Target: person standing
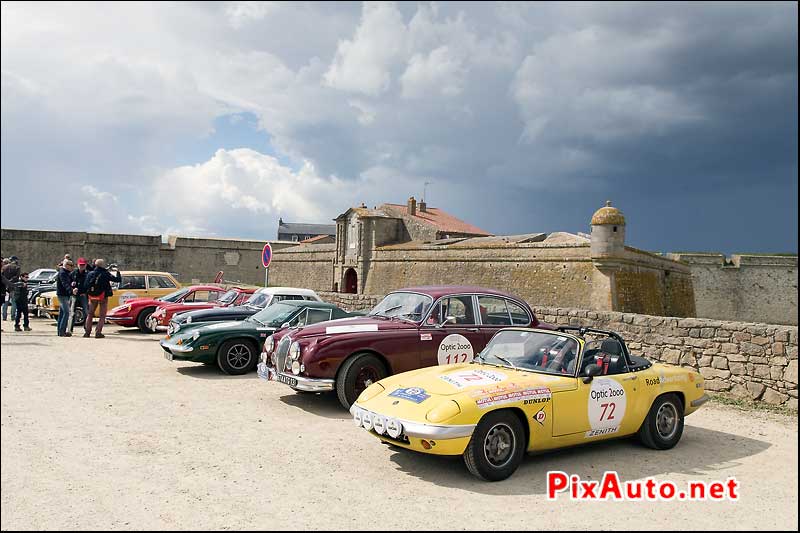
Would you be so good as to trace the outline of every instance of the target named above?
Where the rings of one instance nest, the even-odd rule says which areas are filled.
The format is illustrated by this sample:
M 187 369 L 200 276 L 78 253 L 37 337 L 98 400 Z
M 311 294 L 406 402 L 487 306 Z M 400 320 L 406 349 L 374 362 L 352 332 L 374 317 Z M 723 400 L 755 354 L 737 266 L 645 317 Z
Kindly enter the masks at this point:
M 77 288 L 77 294 L 73 295 L 70 307 L 69 328 L 71 333 L 75 325 L 74 320 L 76 306 L 80 306 L 84 312 L 84 317 L 88 316 L 88 305 L 86 281 L 88 274 L 86 258 L 80 257 L 77 262 L 78 268 L 71 273 L 74 288 Z
M 71 332 L 67 331 L 70 314 L 71 297 L 77 293 L 77 289 L 72 286 L 72 280 L 71 273 L 74 268 L 74 263 L 70 260 L 65 260 L 62 267 L 59 270 L 56 280 L 56 288 L 59 301 L 58 332 L 58 336 L 71 336 Z
M 31 331 L 29 322 L 28 299 L 28 273 L 25 272 L 20 275 L 20 280 L 14 283 L 14 289 L 13 298 L 16 303 L 15 331 L 23 331 L 20 327 L 20 318 L 24 317 L 23 325 L 25 331 Z
M 114 281 L 118 283 L 122 283 L 122 277 L 117 269 L 116 275 L 110 273 L 106 267 L 106 263 L 104 259 L 96 259 L 95 264 L 95 268 L 87 277 L 86 281 L 87 293 L 89 301 L 89 309 L 86 317 L 84 337 L 90 337 L 92 331 L 93 319 L 95 311 L 99 305 L 99 318 L 95 338 L 104 338 L 102 331 L 107 313 L 108 299 L 113 293 L 110 282 Z
M 2 308 L 3 320 L 7 320 L 7 309 L 9 304 L 11 307 L 11 319 L 15 321 L 16 309 L 16 303 L 13 298 L 13 287 L 12 283 L 19 281 L 20 270 L 18 256 L 12 255 L 9 259 L 9 263 L 4 265 L 0 274 L 4 279 L 5 283 L 4 284 L 8 289 L 9 294 L 8 297 L 9 302 L 4 304 Z
M 6 320 L 7 306 L 9 305 L 6 301 L 10 299 L 10 294 L 6 297 L 9 289 L 5 281 L 5 278 L 0 275 L 0 281 L 2 281 L 2 284 L 0 284 L 0 309 L 2 309 L 2 320 Z M 9 264 L 9 259 L 3 257 L 2 262 L 2 268 Z

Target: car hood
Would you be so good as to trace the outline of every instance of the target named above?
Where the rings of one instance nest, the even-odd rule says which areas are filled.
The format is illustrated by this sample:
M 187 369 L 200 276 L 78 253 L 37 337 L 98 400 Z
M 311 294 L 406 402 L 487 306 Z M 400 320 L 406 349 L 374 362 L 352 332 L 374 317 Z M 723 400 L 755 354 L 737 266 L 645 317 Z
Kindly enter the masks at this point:
M 460 423 L 475 423 L 469 419 L 472 408 L 483 409 L 520 405 L 526 402 L 546 403 L 551 400 L 552 392 L 576 389 L 577 381 L 574 377 L 566 377 L 514 370 L 509 368 L 474 363 L 458 365 L 445 365 L 425 368 L 392 376 L 381 381 L 364 391 L 357 401 L 358 407 L 390 417 L 427 423 L 440 421 L 431 419 L 431 409 L 456 401 L 462 414 L 453 416 Z
M 173 335 L 173 337 L 188 337 L 194 335 L 195 332 L 199 332 L 200 335 L 208 335 L 220 333 L 229 333 L 243 331 L 252 331 L 258 329 L 265 331 L 272 331 L 268 328 L 257 328 L 257 324 L 247 321 L 227 321 L 205 322 L 185 324 L 181 326 L 180 330 Z
M 226 317 L 240 316 L 244 317 L 254 315 L 259 310 L 250 307 L 242 306 L 236 306 L 232 307 L 216 307 L 211 309 L 207 309 L 194 311 L 186 311 L 180 315 L 184 319 L 191 315 L 193 321 L 197 320 L 201 321 L 216 320 L 226 320 Z
M 360 334 L 367 334 L 379 331 L 406 329 L 417 329 L 417 324 L 399 319 L 393 319 L 377 318 L 365 316 L 350 317 L 323 322 L 303 327 L 293 331 L 292 338 L 296 340 L 303 338 L 327 335 L 334 335 L 355 333 Z

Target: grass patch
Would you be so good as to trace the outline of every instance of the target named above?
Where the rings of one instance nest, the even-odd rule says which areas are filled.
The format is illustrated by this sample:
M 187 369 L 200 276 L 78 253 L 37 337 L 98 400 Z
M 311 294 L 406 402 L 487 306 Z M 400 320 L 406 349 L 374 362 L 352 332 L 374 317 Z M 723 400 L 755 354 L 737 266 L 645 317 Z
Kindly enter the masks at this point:
M 721 393 L 712 393 L 708 392 L 712 402 L 733 407 L 743 411 L 762 411 L 775 413 L 795 417 L 799 416 L 797 411 L 784 406 L 776 406 L 760 401 L 755 401 L 735 397 Z

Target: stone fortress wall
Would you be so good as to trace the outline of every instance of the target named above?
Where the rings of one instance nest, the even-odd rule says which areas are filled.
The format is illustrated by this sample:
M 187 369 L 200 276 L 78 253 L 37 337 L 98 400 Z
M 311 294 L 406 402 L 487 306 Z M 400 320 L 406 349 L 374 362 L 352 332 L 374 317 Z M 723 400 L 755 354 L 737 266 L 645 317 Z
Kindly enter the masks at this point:
M 798 406 L 798 326 L 776 325 L 704 319 L 670 317 L 580 309 L 532 306 L 539 320 L 558 325 L 587 326 L 615 331 L 622 335 L 632 353 L 654 361 L 694 368 L 704 376 L 706 390 L 725 393 L 734 397 L 783 406 L 796 410 Z M 370 309 L 379 302 L 382 296 L 348 294 L 325 292 L 319 294 L 323 299 L 348 310 Z
M 74 260 L 83 257 L 88 259 L 103 258 L 110 263 L 115 263 L 123 270 L 154 270 L 175 273 L 182 284 L 211 281 L 221 269 L 226 281 L 233 283 L 263 285 L 265 275 L 260 258 L 265 241 L 195 238 L 170 236 L 165 244 L 159 236 L 7 229 L 2 229 L 0 244 L 2 257 L 19 256 L 23 270 L 30 271 L 37 268 L 52 268 L 69 252 Z M 272 243 L 273 249 L 278 249 L 295 244 L 281 241 Z
M 679 253 L 668 256 L 687 263 L 691 269 L 696 303 L 696 313 L 698 317 L 777 324 L 798 325 L 798 256 L 751 254 L 735 254 L 727 258 L 722 254 L 702 253 Z

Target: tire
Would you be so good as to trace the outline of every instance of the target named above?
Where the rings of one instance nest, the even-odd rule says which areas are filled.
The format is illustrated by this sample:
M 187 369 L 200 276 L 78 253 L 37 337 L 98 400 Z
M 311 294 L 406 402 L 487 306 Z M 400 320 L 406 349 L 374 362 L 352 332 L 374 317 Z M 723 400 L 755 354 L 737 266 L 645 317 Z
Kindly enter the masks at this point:
M 649 411 L 637 434 L 639 441 L 647 447 L 660 450 L 664 450 L 672 448 L 677 444 L 681 437 L 684 426 L 684 410 L 682 400 L 675 394 L 665 394 L 656 398 Z
M 73 321 L 72 327 L 85 325 L 86 316 L 83 308 L 77 305 L 74 312 Z
M 469 471 L 478 478 L 487 481 L 498 481 L 506 479 L 514 473 L 521 463 L 527 446 L 524 429 L 518 417 L 506 409 L 489 413 L 483 417 L 477 426 L 467 447 L 463 454 L 464 461 Z
M 147 307 L 140 312 L 137 318 L 137 326 L 140 331 L 144 333 L 153 333 L 147 325 L 147 320 L 152 314 L 155 310 L 155 307 Z
M 346 360 L 339 371 L 336 380 L 336 390 L 340 403 L 348 410 L 367 386 L 386 377 L 388 373 L 383 362 L 374 355 L 363 353 L 357 354 Z
M 245 374 L 253 370 L 257 364 L 257 357 L 256 348 L 250 340 L 242 339 L 233 339 L 223 343 L 218 350 L 217 355 L 217 364 L 222 371 L 229 375 L 240 375 Z

